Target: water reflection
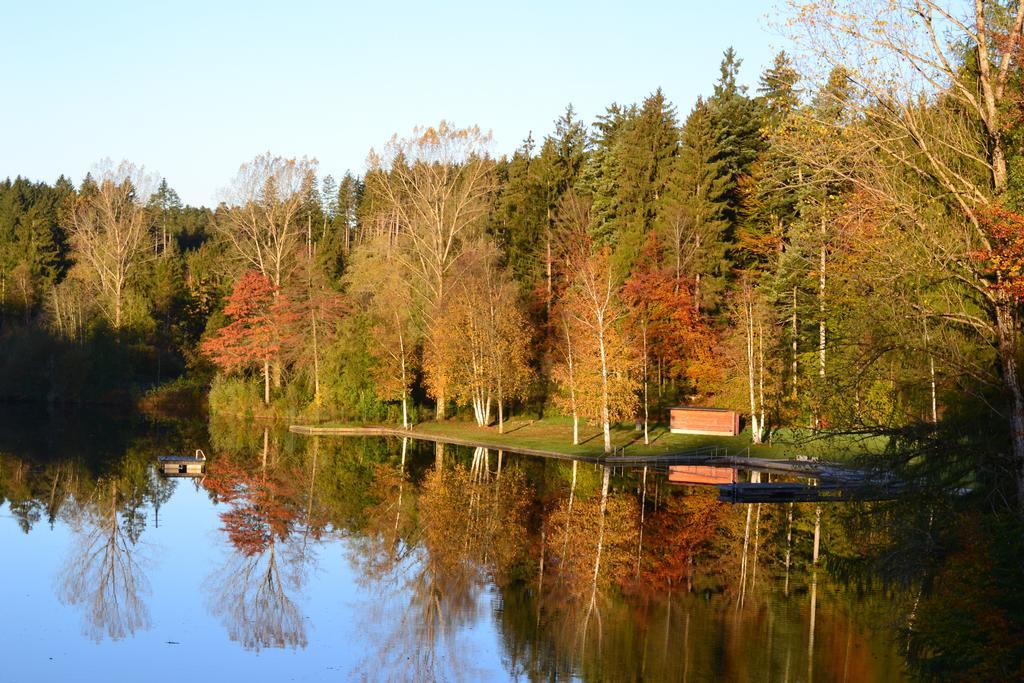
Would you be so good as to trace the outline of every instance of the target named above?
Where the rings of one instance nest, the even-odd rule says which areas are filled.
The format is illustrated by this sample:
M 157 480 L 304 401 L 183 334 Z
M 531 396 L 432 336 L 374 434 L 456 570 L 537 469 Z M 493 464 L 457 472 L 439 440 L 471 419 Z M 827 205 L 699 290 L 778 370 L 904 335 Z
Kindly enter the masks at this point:
M 0 492 L 17 524 L 34 536 L 44 520 L 72 529 L 73 550 L 57 573 L 59 597 L 85 617 L 88 634 L 96 640 L 126 638 L 148 627 L 169 597 L 148 593 L 148 570 L 174 558 L 147 552 L 164 537 L 162 523 L 183 512 L 173 504 L 194 487 L 155 476 L 150 465 L 157 454 L 207 447 L 209 467 L 193 506 L 214 530 L 215 548 L 178 547 L 175 552 L 207 561 L 220 554 L 199 582 L 207 613 L 188 616 L 197 624 L 207 617 L 228 648 L 258 652 L 272 647 L 293 650 L 307 661 L 322 661 L 340 648 L 352 654 L 347 674 L 399 680 L 513 677 L 552 680 L 674 679 L 895 680 L 904 676 L 893 624 L 920 591 L 835 582 L 836 561 L 860 546 L 848 523 L 866 509 L 797 503 L 733 505 L 718 502 L 716 490 L 669 483 L 667 473 L 642 470 L 620 473 L 605 467 L 396 440 L 305 438 L 267 427 L 241 423 L 213 423 L 209 435 L 184 429 L 123 439 L 121 455 L 96 459 L 48 460 L 0 453 Z M 343 643 L 331 629 L 316 631 L 327 609 L 353 628 Z
M 316 557 L 309 550 L 310 535 L 318 537 L 318 530 L 310 528 L 310 508 L 302 508 L 298 487 L 303 473 L 278 464 L 276 439 L 272 455 L 269 428 L 264 428 L 261 456 L 254 466 L 250 459 L 224 452 L 210 465 L 203 483 L 215 501 L 224 507 L 220 517 L 232 550 L 223 566 L 214 571 L 206 583 L 211 588 L 210 609 L 225 625 L 230 639 L 256 651 L 269 647 L 306 647 L 307 641 L 303 616 L 287 590 L 301 591 L 307 567 Z M 311 463 L 311 487 L 315 477 L 314 457 Z
M 84 612 L 85 632 L 98 643 L 106 636 L 116 641 L 150 626 L 149 611 L 142 597 L 149 592 L 149 585 L 142 567 L 138 542 L 146 521 L 141 509 L 143 499 L 138 489 L 130 488 L 114 478 L 99 482 L 89 497 L 81 502 L 74 501 L 66 517 L 76 537 L 75 547 L 69 555 L 58 580 L 59 597 L 64 603 L 81 608 Z

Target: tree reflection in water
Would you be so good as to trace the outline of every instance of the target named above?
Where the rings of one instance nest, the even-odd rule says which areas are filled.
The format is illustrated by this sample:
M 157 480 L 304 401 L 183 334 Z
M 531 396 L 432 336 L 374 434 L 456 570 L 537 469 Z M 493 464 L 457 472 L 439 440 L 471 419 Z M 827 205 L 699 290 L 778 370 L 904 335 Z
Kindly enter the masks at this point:
M 312 487 L 316 474 L 316 460 L 311 461 L 309 507 L 302 508 L 300 487 L 303 473 L 277 466 L 277 457 L 269 465 L 270 445 L 269 431 L 265 429 L 260 466 L 254 472 L 226 453 L 209 464 L 205 484 L 217 502 L 226 504 L 227 510 L 220 514 L 224 529 L 234 551 L 223 567 L 211 576 L 210 610 L 223 621 L 231 639 L 254 651 L 269 647 L 304 648 L 307 643 L 304 619 L 296 603 L 288 596 L 286 589 L 300 590 L 306 574 L 306 566 L 316 560 L 309 547 L 309 535 L 318 536 L 318 531 L 309 528 L 312 505 Z
M 58 579 L 58 595 L 63 603 L 83 607 L 86 634 L 99 643 L 105 635 L 115 641 L 149 627 L 149 612 L 141 596 L 150 590 L 136 551 L 144 520 L 138 507 L 139 499 L 135 495 L 125 496 L 117 478 L 97 484 L 91 496 L 69 513 L 68 518 L 76 537 L 76 545 Z
M 364 672 L 387 670 L 398 680 L 428 680 L 475 677 L 472 657 L 465 656 L 470 646 L 457 638 L 464 626 L 471 626 L 479 619 L 484 593 L 491 582 L 499 586 L 507 585 L 516 562 L 522 555 L 527 536 L 526 522 L 529 497 L 523 473 L 517 469 L 501 471 L 501 462 L 484 449 L 475 449 L 468 468 L 462 464 L 446 465 L 442 449 L 435 452 L 435 464 L 426 473 L 411 507 L 405 488 L 410 485 L 404 474 L 404 458 L 396 476 L 394 467 L 378 467 L 374 492 L 377 502 L 368 509 L 369 532 L 362 543 L 354 545 L 352 559 L 367 584 L 376 588 L 381 601 L 393 606 L 398 614 L 380 634 L 377 651 L 362 664 Z
M 230 554 L 208 584 L 208 605 L 232 638 L 248 649 L 304 647 L 308 641 L 299 597 L 315 566 L 325 532 L 346 551 L 368 600 L 359 632 L 368 653 L 360 666 L 368 678 L 483 678 L 473 647 L 495 627 L 509 675 L 523 678 L 648 679 L 845 678 L 849 680 L 898 679 L 901 653 L 936 670 L 947 663 L 998 680 L 1022 639 L 1004 600 L 1005 580 L 1019 563 L 1018 547 L 992 545 L 986 519 L 974 520 L 936 502 L 820 506 L 805 504 L 747 506 L 720 504 L 714 490 L 666 486 L 662 473 L 614 472 L 587 464 L 528 458 L 371 439 L 300 439 L 242 427 L 216 431 L 205 484 L 217 506 Z M 59 515 L 75 532 L 76 544 L 57 583 L 60 598 L 84 610 L 87 632 L 94 638 L 125 638 L 148 624 L 141 548 L 148 507 L 155 509 L 170 496 L 170 482 L 149 476 L 154 447 L 166 450 L 166 442 L 156 439 L 92 470 L 70 461 L 35 463 L 0 453 L 0 492 L 24 529 Z M 815 535 L 820 539 L 820 561 L 814 562 Z M 945 556 L 936 553 L 937 538 L 946 544 Z

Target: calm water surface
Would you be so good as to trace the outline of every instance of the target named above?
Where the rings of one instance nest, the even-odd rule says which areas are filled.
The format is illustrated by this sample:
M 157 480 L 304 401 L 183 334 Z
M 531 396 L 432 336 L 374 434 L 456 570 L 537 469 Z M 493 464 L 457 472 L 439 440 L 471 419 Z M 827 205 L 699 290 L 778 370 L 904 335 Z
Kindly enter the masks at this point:
M 195 419 L 117 419 L 107 415 L 47 415 L 6 408 L 0 427 L 0 573 L 5 617 L 0 623 L 4 681 L 87 680 L 122 681 L 207 680 L 215 676 L 249 680 L 622 680 L 887 681 L 904 677 L 893 611 L 907 599 L 874 586 L 845 584 L 810 559 L 816 508 L 812 505 L 729 506 L 717 502 L 715 489 L 671 485 L 655 472 L 610 472 L 588 465 L 384 440 L 308 438 L 250 424 L 211 423 Z M 211 460 L 203 480 L 165 479 L 153 470 L 155 456 L 203 448 Z M 825 554 L 843 548 L 842 509 L 831 507 L 822 512 L 821 533 Z

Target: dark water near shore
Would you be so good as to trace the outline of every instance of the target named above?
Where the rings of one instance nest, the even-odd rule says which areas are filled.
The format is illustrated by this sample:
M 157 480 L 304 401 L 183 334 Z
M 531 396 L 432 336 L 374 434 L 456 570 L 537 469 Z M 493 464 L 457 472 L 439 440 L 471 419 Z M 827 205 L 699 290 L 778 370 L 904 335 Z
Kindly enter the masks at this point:
M 0 623 L 3 681 L 88 680 L 123 681 L 204 680 L 226 676 L 233 680 L 622 680 L 883 681 L 904 679 L 897 620 L 912 599 L 880 585 L 839 581 L 823 558 L 846 543 L 843 506 L 825 506 L 821 515 L 822 562 L 811 564 L 815 505 L 721 505 L 714 489 L 669 485 L 661 474 L 634 472 L 609 477 L 605 496 L 603 468 L 581 464 L 572 463 L 390 440 L 302 437 L 258 425 L 96 414 L 56 414 L 4 407 L 0 425 L 0 581 L 4 618 Z M 211 458 L 204 480 L 164 479 L 152 469 L 157 454 L 190 453 L 200 447 Z

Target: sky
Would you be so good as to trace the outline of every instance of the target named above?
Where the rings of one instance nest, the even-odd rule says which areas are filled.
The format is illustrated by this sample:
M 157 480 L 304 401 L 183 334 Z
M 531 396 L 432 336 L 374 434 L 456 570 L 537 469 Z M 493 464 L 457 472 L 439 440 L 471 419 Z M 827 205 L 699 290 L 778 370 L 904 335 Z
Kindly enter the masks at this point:
M 684 118 L 698 96 L 711 93 L 724 49 L 732 45 L 743 60 L 740 81 L 755 89 L 759 74 L 785 42 L 766 17 L 772 5 L 752 0 L 597 1 L 551 0 L 544 2 L 266 2 L 74 0 L 53 3 L 0 1 L 0 178 L 19 175 L 50 182 L 63 173 L 77 183 L 100 159 L 127 160 L 165 178 L 187 204 L 216 204 L 241 164 L 262 153 L 318 159 L 321 174 L 363 173 L 369 148 L 382 146 L 393 134 L 409 135 L 414 127 L 447 120 L 459 126 L 476 125 L 493 132 L 495 155 L 511 153 L 530 132 L 539 141 L 570 102 L 582 118 L 591 123 L 610 103 L 636 103 L 660 86 Z

